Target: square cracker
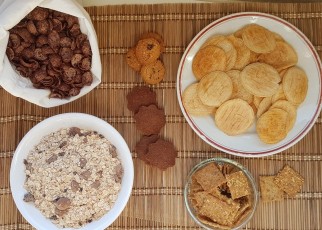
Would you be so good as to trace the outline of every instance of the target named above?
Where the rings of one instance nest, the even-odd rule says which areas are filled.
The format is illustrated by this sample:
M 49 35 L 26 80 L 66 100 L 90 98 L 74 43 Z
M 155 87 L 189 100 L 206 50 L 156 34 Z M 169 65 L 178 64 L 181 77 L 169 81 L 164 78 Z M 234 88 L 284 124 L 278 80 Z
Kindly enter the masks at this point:
M 198 192 L 203 191 L 203 188 L 201 186 L 194 177 L 192 177 L 190 187 L 190 191 L 191 193 L 195 193 Z
M 260 176 L 259 179 L 260 186 L 261 196 L 263 202 L 278 201 L 283 200 L 284 196 L 284 192 L 274 183 L 275 176 Z
M 199 215 L 197 215 L 197 217 L 199 220 L 201 222 L 205 224 L 214 228 L 215 229 L 231 229 L 231 227 L 229 226 L 219 224 L 215 222 L 209 218 L 205 216 Z
M 300 191 L 302 186 L 304 183 L 304 179 L 300 174 L 290 167 L 291 166 L 286 165 L 277 175 L 274 180 L 274 183 L 281 189 L 285 192 L 291 197 L 295 197 L 296 194 Z
M 218 169 L 214 163 L 209 163 L 209 164 L 196 172 L 193 176 L 205 191 L 208 191 L 214 188 L 216 188 L 222 184 L 226 182 L 226 178 L 223 176 L 222 172 Z
M 199 211 L 200 215 L 208 217 L 216 223 L 223 225 L 231 226 L 233 224 L 234 218 L 236 215 L 240 207 L 240 204 L 236 202 L 228 203 L 217 198 L 209 194 L 207 194 Z
M 242 171 L 239 171 L 234 173 L 226 175 L 227 183 L 228 186 L 233 200 L 251 194 L 251 189 L 247 178 Z

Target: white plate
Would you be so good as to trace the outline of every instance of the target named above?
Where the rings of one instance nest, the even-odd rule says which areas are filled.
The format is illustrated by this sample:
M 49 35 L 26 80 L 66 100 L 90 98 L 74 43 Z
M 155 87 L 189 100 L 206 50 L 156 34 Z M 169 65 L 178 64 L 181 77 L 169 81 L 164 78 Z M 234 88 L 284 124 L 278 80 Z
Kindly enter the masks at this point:
M 97 117 L 91 115 L 79 113 L 64 113 L 46 119 L 35 126 L 26 134 L 19 144 L 16 150 L 11 164 L 10 177 L 10 185 L 13 197 L 18 209 L 25 219 L 35 228 L 41 230 L 56 230 L 60 229 L 48 219 L 31 203 L 27 203 L 22 200 L 27 191 L 24 187 L 24 183 L 26 179 L 25 168 L 23 161 L 34 146 L 40 142 L 41 138 L 63 128 L 76 127 L 89 130 L 93 130 L 105 136 L 118 150 L 118 157 L 122 164 L 124 171 L 121 188 L 118 197 L 111 210 L 99 219 L 83 226 L 77 230 L 102 230 L 109 226 L 119 216 L 126 205 L 131 193 L 134 179 L 134 171 L 132 157 L 131 153 L 125 141 L 115 128 L 114 129 L 111 125 Z M 63 228 L 66 229 L 73 229 L 71 228 Z
M 177 96 L 182 111 L 187 121 L 192 128 L 202 139 L 215 148 L 234 155 L 250 157 L 255 157 L 271 155 L 289 148 L 303 138 L 312 127 L 320 112 L 321 106 L 321 61 L 313 46 L 303 33 L 293 25 L 279 18 L 272 15 L 254 12 L 246 12 L 242 13 L 232 14 L 217 20 L 207 26 L 195 36 L 188 46 L 181 60 L 178 71 L 177 78 Z M 284 140 L 276 144 L 265 144 L 261 142 L 255 130 L 255 124 L 247 133 L 236 136 L 228 136 L 218 129 L 210 116 L 204 117 L 196 117 L 188 114 L 182 104 L 182 94 L 186 87 L 197 81 L 192 72 L 192 60 L 196 53 L 207 39 L 216 34 L 230 34 L 250 23 L 255 23 L 281 35 L 296 51 L 298 55 L 298 66 L 305 70 L 309 80 L 308 85 L 308 93 L 305 100 L 298 109 L 297 119 L 294 127 Z

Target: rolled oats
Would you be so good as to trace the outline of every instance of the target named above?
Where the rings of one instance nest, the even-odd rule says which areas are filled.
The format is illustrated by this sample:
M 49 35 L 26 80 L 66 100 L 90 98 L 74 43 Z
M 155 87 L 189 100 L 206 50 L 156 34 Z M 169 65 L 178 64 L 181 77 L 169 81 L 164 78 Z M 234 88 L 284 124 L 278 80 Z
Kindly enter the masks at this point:
M 35 206 L 42 212 L 45 217 L 49 218 L 52 222 L 60 227 L 67 227 L 78 228 L 84 225 L 100 218 L 112 208 L 116 200 L 121 187 L 121 181 L 123 174 L 123 169 L 120 161 L 117 156 L 114 146 L 102 135 L 95 132 L 73 127 L 69 129 L 62 129 L 47 136 L 43 137 L 39 144 L 34 147 L 24 161 L 25 166 L 26 178 L 25 187 L 28 192 L 23 199 L 27 202 L 34 202 Z

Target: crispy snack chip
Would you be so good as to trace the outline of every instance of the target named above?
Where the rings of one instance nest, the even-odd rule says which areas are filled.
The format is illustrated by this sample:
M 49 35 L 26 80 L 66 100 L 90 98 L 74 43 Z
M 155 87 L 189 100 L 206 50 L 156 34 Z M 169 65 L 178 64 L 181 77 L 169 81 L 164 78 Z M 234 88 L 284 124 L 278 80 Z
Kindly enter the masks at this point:
M 274 35 L 272 32 L 261 26 L 256 24 L 251 24 L 244 28 L 242 32 L 242 38 L 246 46 L 251 50 L 257 53 L 267 53 L 272 52 L 275 48 L 276 47 L 276 43 Z
M 242 70 L 245 66 L 249 64 L 251 56 L 251 52 L 245 45 L 242 39 L 240 38 L 235 37 L 234 35 L 231 35 L 226 38 L 233 44 L 237 52 L 237 57 L 235 63 L 235 64 L 233 67 L 233 69 Z
M 215 107 L 206 105 L 203 104 L 200 99 L 197 93 L 197 91 L 198 83 L 194 83 L 187 87 L 183 93 L 182 97 L 182 101 L 184 106 L 188 113 L 192 115 L 199 116 L 209 115 L 215 112 Z
M 283 90 L 283 86 L 282 82 L 279 86 L 279 88 L 277 92 L 272 96 L 272 103 L 274 103 L 279 100 L 285 100 L 286 98 Z
M 233 85 L 233 92 L 231 98 L 232 99 L 239 98 L 245 101 L 250 104 L 253 100 L 253 95 L 248 92 L 243 86 L 241 82 L 240 70 L 231 70 L 227 72 L 227 75 L 231 78 Z
M 227 58 L 225 53 L 222 49 L 215 46 L 209 45 L 211 46 L 207 46 L 204 48 L 199 50 L 195 56 L 193 60 L 192 67 L 193 72 L 195 76 L 198 80 L 202 79 L 205 75 L 211 72 L 216 71 L 224 71 L 226 68 Z
M 195 173 L 193 177 L 196 179 L 196 180 L 202 187 L 205 191 L 208 191 L 212 189 L 217 187 L 226 182 L 226 179 L 214 163 L 211 163 L 206 166 Z
M 291 197 L 295 197 L 295 196 L 301 189 L 304 183 L 304 178 L 297 172 L 288 165 L 286 165 L 277 175 L 274 180 L 274 183 L 281 189 L 285 192 Z
M 199 97 L 202 103 L 209 106 L 217 107 L 230 98 L 232 94 L 233 88 L 232 80 L 229 77 L 225 72 L 217 71 L 215 71 L 208 74 L 202 78 L 198 84 L 197 91 Z
M 251 194 L 251 189 L 247 178 L 242 171 L 241 171 L 226 175 L 227 183 L 231 193 L 232 199 L 237 199 L 241 197 L 246 196 Z
M 254 120 L 254 112 L 252 108 L 246 101 L 239 99 L 232 99 L 224 103 L 217 109 L 215 117 L 215 122 L 218 128 L 228 135 L 235 135 L 240 134 L 246 132 L 249 127 L 253 124 Z
M 304 71 L 298 67 L 290 67 L 286 72 L 283 77 L 283 88 L 286 99 L 295 105 L 298 105 L 302 103 L 305 99 L 307 94 L 308 86 L 308 80 L 306 75 Z
M 278 201 L 283 200 L 284 198 L 284 192 L 274 183 L 275 176 L 260 176 L 259 179 L 260 186 L 261 196 L 263 202 Z
M 281 80 L 279 74 L 276 69 L 269 65 L 264 63 L 252 63 L 247 66 L 242 70 L 241 75 L 242 83 L 245 89 L 252 94 L 259 97 L 268 97 L 274 95 L 278 90 L 279 83 Z
M 278 100 L 280 101 L 276 101 L 271 107 L 272 108 L 279 108 L 287 112 L 288 114 L 288 116 L 286 126 L 287 132 L 289 132 L 293 127 L 295 123 L 297 115 L 297 111 L 295 106 L 288 101 L 286 100 Z
M 278 41 L 277 40 L 275 49 L 271 52 L 270 53 L 262 54 L 259 57 L 259 62 L 263 62 L 269 64 L 275 68 L 279 71 L 290 67 L 296 65 L 297 61 L 298 63 L 298 58 L 296 53 L 292 46 L 287 43 L 283 41 Z
M 272 104 L 272 97 L 265 97 L 264 99 L 263 97 L 263 101 L 262 99 L 258 106 L 257 115 L 256 113 L 257 118 L 258 118 L 269 109 Z
M 260 139 L 265 143 L 270 144 L 276 143 L 282 140 L 286 137 L 287 133 L 287 125 L 288 113 L 285 111 L 281 109 L 277 108 L 272 108 L 274 109 L 270 109 L 259 118 L 257 122 L 257 126 L 256 129 Z
M 231 42 L 224 36 L 220 35 L 219 35 L 217 36 L 212 37 L 205 42 L 201 48 L 203 48 L 210 45 L 216 46 L 220 48 L 225 52 L 227 60 L 225 71 L 232 69 L 234 67 L 237 57 L 237 52 L 235 48 Z

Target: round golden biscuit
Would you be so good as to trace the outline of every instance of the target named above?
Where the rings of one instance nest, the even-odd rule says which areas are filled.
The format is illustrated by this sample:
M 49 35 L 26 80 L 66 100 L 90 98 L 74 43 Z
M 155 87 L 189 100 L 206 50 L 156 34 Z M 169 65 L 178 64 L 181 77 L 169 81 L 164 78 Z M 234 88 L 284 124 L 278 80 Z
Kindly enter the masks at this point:
M 135 52 L 135 54 L 138 60 L 142 65 L 146 65 L 152 63 L 154 63 L 159 57 L 161 52 L 161 48 L 159 43 L 156 39 L 152 38 L 145 38 L 147 39 L 142 39 L 138 41 Z
M 270 108 L 272 104 L 272 97 L 265 97 L 264 99 L 263 97 L 263 101 L 262 99 L 258 107 L 257 114 L 256 113 L 257 118 L 258 118 Z
M 203 48 L 210 45 L 216 46 L 220 48 L 225 52 L 226 56 L 226 71 L 231 69 L 234 67 L 237 57 L 237 52 L 235 48 L 231 42 L 224 36 L 220 35 L 209 38 L 204 44 L 203 44 L 201 48 Z
M 219 71 L 215 71 L 208 74 L 201 79 L 198 85 L 197 90 L 198 95 L 202 103 L 209 106 L 218 107 L 224 102 L 230 98 L 232 94 L 233 88 L 232 80 L 230 78 L 225 72 Z
M 208 106 L 203 104 L 199 98 L 197 93 L 197 89 L 198 83 L 194 83 L 190 85 L 183 91 L 182 98 L 183 105 L 185 108 L 188 114 L 197 116 L 201 116 L 210 115 L 214 113 L 215 109 L 215 107 Z
M 142 66 L 140 73 L 141 76 L 144 81 L 149 84 L 157 84 L 162 81 L 165 75 L 165 68 L 163 64 L 160 60 L 158 60 L 153 63 L 152 63 Z
M 241 81 L 244 87 L 247 91 L 255 96 L 262 97 L 269 97 L 275 94 L 278 90 L 279 82 L 281 81 L 279 73 L 271 66 L 267 64 L 263 63 L 252 63 L 247 66 L 242 70 L 241 75 Z
M 279 71 L 290 67 L 295 65 L 298 61 L 298 57 L 295 50 L 288 43 L 281 41 L 277 41 L 276 44 L 276 48 L 271 52 L 266 54 L 262 54 L 258 57 L 259 62 L 263 62 L 268 64 L 272 66 Z
M 243 29 L 242 34 L 242 38 L 246 46 L 252 51 L 256 53 L 267 53 L 271 52 L 275 49 L 276 45 L 275 37 L 273 33 L 265 28 L 259 25 L 255 24 L 251 24 Z
M 287 132 L 289 132 L 293 127 L 295 123 L 297 115 L 297 111 L 295 106 L 290 103 L 289 101 L 285 100 L 278 100 L 280 101 L 276 101 L 271 107 L 272 108 L 278 108 L 283 110 L 287 112 L 288 113 L 288 117 L 286 127 Z
M 235 63 L 235 64 L 233 67 L 233 69 L 241 70 L 247 65 L 250 63 L 250 56 L 251 52 L 244 44 L 243 40 L 240 38 L 235 37 L 234 35 L 231 35 L 226 38 L 233 44 L 233 45 L 235 48 L 237 53 L 237 57 Z
M 282 82 L 279 86 L 277 93 L 275 93 L 272 97 L 272 103 L 274 103 L 279 100 L 285 100 L 286 98 L 283 90 L 283 86 Z
M 257 114 L 258 109 L 257 108 L 253 102 L 249 104 L 252 108 L 254 112 L 254 114 Z
M 192 68 L 193 72 L 196 78 L 199 80 L 207 74 L 214 71 L 224 71 L 226 68 L 226 55 L 224 51 L 222 49 L 215 46 L 209 45 L 204 48 L 199 50 L 196 54 L 194 58 L 193 57 Z
M 246 102 L 250 104 L 253 100 L 253 95 L 246 91 L 241 82 L 240 70 L 231 70 L 226 72 L 227 74 L 231 79 L 233 84 L 233 92 L 231 96 L 231 99 L 239 98 L 246 101 Z
M 155 32 L 149 32 L 142 34 L 140 38 L 140 39 L 153 38 L 158 41 L 158 42 L 160 45 L 160 49 L 161 53 L 163 53 L 165 49 L 165 46 L 164 41 L 161 35 Z
M 255 108 L 258 108 L 260 103 L 263 99 L 265 97 L 260 97 L 254 96 L 254 97 L 253 101 L 255 106 L 257 107 Z
M 252 108 L 248 103 L 243 100 L 239 99 L 233 99 L 225 102 L 217 109 L 215 118 L 215 122 L 218 128 L 222 131 L 228 135 L 237 135 L 246 132 L 251 125 L 253 124 L 254 120 L 254 112 Z
M 246 25 L 243 27 L 234 32 L 233 35 L 238 38 L 242 38 L 242 34 L 244 29 L 249 26 L 251 25 L 248 25 L 250 24 Z
M 302 103 L 305 99 L 307 94 L 308 86 L 308 79 L 304 71 L 298 67 L 290 67 L 286 72 L 283 77 L 283 88 L 286 99 L 290 102 L 295 105 L 298 105 Z
M 270 109 L 261 116 L 257 121 L 256 130 L 261 141 L 268 144 L 273 144 L 277 143 L 285 138 L 287 134 L 286 126 L 287 122 L 288 114 L 287 112 L 281 109 L 277 108 L 272 108 L 274 109 Z
M 133 47 L 129 49 L 126 56 L 126 60 L 128 65 L 134 70 L 138 72 L 140 71 L 142 65 L 141 64 L 138 60 L 135 54 L 135 47 Z

